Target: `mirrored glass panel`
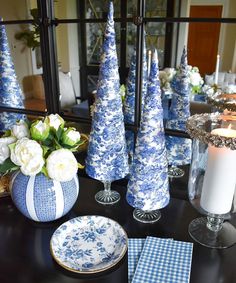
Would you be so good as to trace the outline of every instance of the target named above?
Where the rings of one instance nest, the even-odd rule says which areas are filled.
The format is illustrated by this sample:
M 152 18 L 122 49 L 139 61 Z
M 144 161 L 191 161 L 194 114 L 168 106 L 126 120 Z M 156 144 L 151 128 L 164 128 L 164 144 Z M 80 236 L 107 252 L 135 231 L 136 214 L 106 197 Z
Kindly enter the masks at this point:
M 130 60 L 132 55 L 134 51 L 134 48 L 136 48 L 136 38 L 137 26 L 132 23 L 127 23 L 127 38 L 126 55 L 126 65 L 129 66 L 130 64 Z
M 149 22 L 146 25 L 146 39 L 147 49 L 152 49 L 150 50 L 157 49 L 159 58 L 159 64 L 160 68 L 163 68 L 164 66 L 164 62 L 165 42 L 166 23 L 161 23 Z
M 55 1 L 54 2 L 54 13 L 56 18 L 61 19 L 75 19 L 79 18 L 79 14 L 78 12 L 79 10 L 78 5 L 78 1 L 76 0 L 57 0 Z
M 145 5 L 146 12 L 145 16 L 148 17 L 165 17 L 167 13 L 167 0 L 161 0 L 155 1 L 147 0 L 146 3 L 146 7 Z
M 38 31 L 33 25 L 23 24 L 25 25 L 13 25 L 1 26 L 2 35 L 1 40 L 2 45 L 1 46 L 1 73 L 2 71 L 1 80 L 2 81 L 1 88 L 1 104 L 7 106 L 42 111 L 46 111 L 45 94 L 43 79 L 42 61 Z M 6 100 L 2 98 L 6 96 Z
M 89 19 L 99 19 L 103 18 L 106 19 L 107 17 L 108 7 L 109 1 L 90 0 L 85 0 L 85 17 Z M 120 18 L 120 0 L 115 0 L 113 1 L 114 7 L 114 17 L 116 18 Z
M 6 1 L 4 0 L 0 0 L 1 11 L 1 15 L 0 15 L 3 19 L 4 21 L 17 20 L 21 20 L 32 19 L 35 14 L 35 9 L 37 9 L 37 0 L 30 0 L 26 1 L 18 0 L 10 0 Z
M 129 18 L 135 16 L 137 13 L 137 0 L 130 0 L 132 1 L 127 1 L 127 17 Z
M 86 26 L 86 35 L 87 51 L 86 49 L 87 55 L 87 65 L 99 65 L 100 61 L 100 58 L 102 50 L 103 37 L 105 30 L 106 23 L 87 23 Z M 120 23 L 115 23 L 116 41 L 117 50 L 118 58 L 120 58 Z
M 80 68 L 79 53 L 80 51 L 79 46 L 78 29 L 79 25 L 75 23 L 76 24 L 61 24 L 57 26 L 56 31 L 57 54 L 58 58 L 59 77 L 60 97 L 60 104 L 62 111 L 66 114 L 75 115 L 84 118 L 88 118 L 89 114 L 88 113 L 89 108 L 88 107 L 87 94 L 81 94 L 80 78 L 80 74 L 79 72 Z
M 203 1 L 193 0 L 191 1 L 184 1 L 183 5 L 181 7 L 181 16 L 185 17 L 212 18 L 235 18 L 236 16 L 236 1 L 232 0 L 226 1 L 210 0 L 212 1 Z

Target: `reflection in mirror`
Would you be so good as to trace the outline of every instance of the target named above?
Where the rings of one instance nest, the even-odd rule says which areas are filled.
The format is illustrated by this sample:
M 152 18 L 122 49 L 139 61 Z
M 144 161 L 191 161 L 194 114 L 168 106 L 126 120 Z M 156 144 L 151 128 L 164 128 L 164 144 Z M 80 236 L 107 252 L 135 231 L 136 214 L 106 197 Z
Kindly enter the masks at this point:
M 56 18 L 59 19 L 75 19 L 79 18 L 78 11 L 77 2 L 79 1 L 75 0 L 69 0 L 71 1 L 65 0 L 54 0 L 54 13 Z
M 136 46 L 136 36 L 137 28 L 135 24 L 127 22 L 127 37 L 126 54 L 126 66 L 129 67 L 130 63 L 131 57 L 134 51 L 134 49 Z
M 105 21 L 107 17 L 108 8 L 108 5 L 109 1 L 91 0 L 85 0 L 85 17 L 88 18 L 95 19 L 104 18 Z M 114 18 L 120 18 L 120 0 L 115 0 L 113 1 L 114 7 Z
M 100 58 L 102 50 L 103 37 L 105 30 L 105 23 L 90 23 L 86 24 L 86 29 L 87 55 L 87 65 L 99 65 L 100 61 Z M 115 23 L 116 43 L 117 53 L 119 59 L 120 57 L 120 23 Z
M 152 49 L 157 49 L 158 53 L 159 63 L 159 67 L 163 69 L 164 63 L 165 41 L 166 25 L 165 23 L 148 22 L 146 25 L 146 39 L 147 49 L 149 49 L 154 50 Z
M 188 1 L 186 0 L 182 0 L 181 7 L 181 16 L 186 17 L 199 17 L 214 18 L 212 17 L 219 18 L 235 18 L 236 8 L 236 1 L 234 0 L 207 0 L 209 1 L 201 0 L 192 0 Z M 220 14 L 219 14 L 217 10 L 220 10 Z M 196 11 L 191 11 L 191 10 L 195 10 Z
M 45 95 L 42 74 L 42 63 L 40 47 L 39 29 L 36 25 L 24 24 L 20 24 L 16 25 L 6 25 L 6 31 L 11 57 L 12 58 L 16 75 L 20 88 L 23 93 L 23 104 L 18 104 L 16 108 L 24 108 L 33 110 L 46 111 Z M 31 19 L 37 16 L 37 0 L 22 1 L 20 0 L 10 0 L 1 5 L 1 15 L 4 20 L 16 20 Z
M 129 18 L 135 16 L 137 13 L 137 0 L 129 0 L 131 1 L 127 1 L 127 17 Z
M 88 94 L 81 95 L 80 86 L 80 76 L 79 69 L 80 71 L 79 52 L 78 25 L 79 24 L 61 24 L 57 26 L 56 33 L 56 37 L 59 74 L 60 100 L 60 106 L 63 112 L 70 115 L 74 115 L 78 117 L 86 118 L 90 118 L 89 109 L 88 98 Z
M 188 48 L 188 61 L 190 65 L 198 67 L 202 76 L 211 75 L 215 72 L 217 55 L 218 53 L 220 56 L 219 72 L 229 72 L 236 73 L 236 40 L 235 36 L 236 32 L 236 24 L 202 23 L 181 23 L 179 24 L 174 24 L 173 40 L 176 44 L 176 48 L 172 48 L 172 66 L 178 65 L 180 61 L 181 53 L 185 44 Z
M 16 25 L 6 25 L 6 31 L 10 53 L 11 58 L 13 62 L 16 75 L 18 81 L 22 92 L 23 92 L 23 105 L 19 104 L 15 107 L 19 108 L 23 107 L 27 109 L 42 111 L 46 111 L 45 94 L 44 90 L 44 86 L 42 76 L 42 65 L 39 36 L 38 32 L 33 25 L 25 24 L 20 24 Z M 25 39 L 31 37 L 30 41 Z
M 0 0 L 1 12 L 0 16 L 5 20 L 3 21 L 18 20 L 24 20 L 31 19 L 33 18 L 30 10 L 37 7 L 37 0 L 29 0 L 25 1 L 19 0 L 10 0 L 4 1 L 6 0 Z
M 147 0 L 146 3 L 146 17 L 166 17 L 167 9 L 167 0 L 163 0 L 155 1 Z

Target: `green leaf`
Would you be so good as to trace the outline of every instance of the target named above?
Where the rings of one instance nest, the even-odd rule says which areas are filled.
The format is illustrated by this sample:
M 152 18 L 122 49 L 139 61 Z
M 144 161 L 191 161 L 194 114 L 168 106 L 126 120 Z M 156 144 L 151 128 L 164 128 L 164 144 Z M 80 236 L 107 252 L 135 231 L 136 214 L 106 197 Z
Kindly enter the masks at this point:
M 3 164 L 0 165 L 0 173 L 4 173 L 2 174 L 14 171 L 20 168 L 18 167 L 20 166 L 18 166 L 11 161 L 9 157 L 8 159 L 5 160 Z
M 56 132 L 56 137 L 58 141 L 60 141 L 63 131 L 63 129 L 60 125 L 58 129 Z
M 41 170 L 41 174 L 42 173 L 47 177 L 49 177 L 48 174 L 47 170 L 45 166 L 43 166 Z
M 78 164 L 78 168 L 80 169 L 84 169 L 85 166 L 79 163 Z
M 11 130 L 6 130 L 2 137 L 10 137 L 11 135 Z
M 56 146 L 56 149 L 61 149 L 62 147 L 59 142 L 55 139 L 54 141 Z
M 9 144 L 8 146 L 11 151 L 15 148 L 16 143 L 11 143 L 13 144 Z
M 41 145 L 41 146 L 43 150 L 43 156 L 47 155 L 46 154 L 50 149 L 50 147 L 43 145 Z

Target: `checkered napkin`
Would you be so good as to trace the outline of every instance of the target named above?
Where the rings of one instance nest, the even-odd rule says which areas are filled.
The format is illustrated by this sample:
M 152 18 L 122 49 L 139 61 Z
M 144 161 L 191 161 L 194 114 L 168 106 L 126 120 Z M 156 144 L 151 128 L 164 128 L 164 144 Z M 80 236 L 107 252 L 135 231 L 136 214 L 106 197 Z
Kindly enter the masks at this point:
M 128 239 L 128 283 L 131 283 L 135 272 L 136 267 L 142 251 L 145 241 L 145 239 L 139 238 L 132 238 Z
M 170 239 L 163 239 L 151 237 L 147 237 L 133 278 L 132 283 L 188 283 L 190 278 L 191 265 L 193 245 L 192 243 L 183 242 L 179 241 L 174 241 Z

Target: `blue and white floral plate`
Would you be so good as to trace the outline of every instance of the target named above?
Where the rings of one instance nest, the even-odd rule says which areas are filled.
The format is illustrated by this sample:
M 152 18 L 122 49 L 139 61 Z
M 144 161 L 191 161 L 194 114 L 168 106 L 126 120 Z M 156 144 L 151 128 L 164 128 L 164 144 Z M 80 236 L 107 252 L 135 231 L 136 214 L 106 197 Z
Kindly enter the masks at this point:
M 51 239 L 50 246 L 51 254 L 58 264 L 67 269 L 74 272 L 86 274 L 100 272 L 109 269 L 120 261 L 127 251 L 128 241 L 127 235 L 123 228 L 115 221 L 105 217 L 99 216 L 82 216 L 70 220 L 61 225 L 54 233 Z

